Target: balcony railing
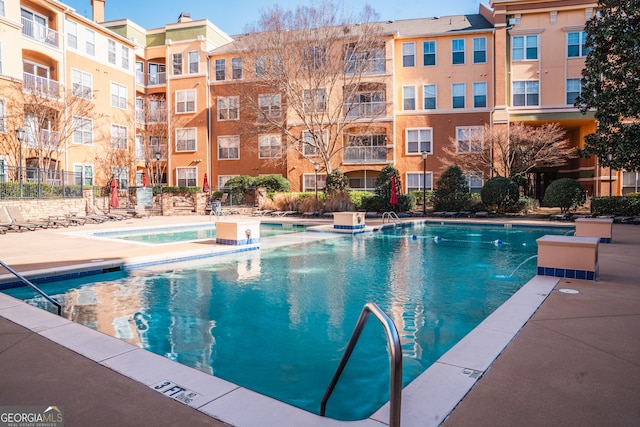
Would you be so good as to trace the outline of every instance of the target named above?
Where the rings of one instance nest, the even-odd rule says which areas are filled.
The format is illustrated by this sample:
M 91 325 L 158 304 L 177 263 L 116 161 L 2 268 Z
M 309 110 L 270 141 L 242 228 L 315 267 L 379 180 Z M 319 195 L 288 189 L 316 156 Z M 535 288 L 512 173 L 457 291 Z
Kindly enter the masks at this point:
M 361 146 L 353 146 L 349 147 L 345 147 L 343 151 L 343 163 L 355 163 L 359 164 L 372 163 L 383 163 L 387 162 L 387 148 L 383 146 L 375 146 L 371 147 Z
M 385 114 L 385 102 L 369 102 L 365 103 L 362 103 L 347 105 L 348 110 L 346 115 L 349 117 L 374 117 L 381 116 Z
M 32 20 L 22 17 L 21 21 L 22 23 L 22 34 L 25 36 L 44 43 L 53 47 L 58 48 L 58 41 L 59 37 L 58 32 L 38 23 L 37 23 Z
M 23 89 L 34 93 L 38 95 L 49 97 L 58 98 L 60 93 L 60 85 L 57 81 L 24 72 L 23 75 Z
M 159 73 L 148 74 L 148 80 L 147 84 L 150 85 L 162 85 L 166 84 L 166 73 L 164 72 L 157 72 Z

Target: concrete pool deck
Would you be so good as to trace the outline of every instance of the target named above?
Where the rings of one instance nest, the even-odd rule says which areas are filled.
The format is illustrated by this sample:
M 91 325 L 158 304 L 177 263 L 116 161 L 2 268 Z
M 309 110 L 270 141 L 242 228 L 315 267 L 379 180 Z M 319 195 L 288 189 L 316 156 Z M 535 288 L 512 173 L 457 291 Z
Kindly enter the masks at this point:
M 502 326 L 488 321 L 476 340 L 441 362 L 440 370 L 454 370 L 462 382 L 470 383 L 471 389 L 444 422 L 444 426 L 475 425 L 634 425 L 640 417 L 640 312 L 640 226 L 614 224 L 613 244 L 600 245 L 600 274 L 598 282 L 575 280 L 537 280 L 526 296 L 543 303 L 539 308 L 518 301 L 502 314 Z M 214 386 L 201 384 L 212 377 L 195 371 L 180 385 L 199 392 L 204 401 L 209 393 L 219 398 L 185 405 L 156 392 L 148 386 L 187 368 L 114 339 L 103 341 L 103 335 L 0 294 L 0 377 L 4 386 L 0 391 L 0 405 L 56 405 L 64 407 L 66 426 L 147 425 L 229 425 L 210 418 L 207 413 L 237 426 L 332 425 L 385 425 L 384 406 L 377 419 L 353 423 L 333 421 L 310 415 L 298 419 L 299 411 L 220 380 Z M 40 270 L 46 271 L 80 263 L 120 262 L 141 257 L 159 256 L 180 251 L 201 251 L 204 243 L 183 243 L 156 247 L 84 238 L 73 233 L 124 227 L 147 227 L 188 222 L 208 221 L 208 217 L 151 218 L 63 229 L 41 230 L 0 236 L 0 259 L 22 273 Z M 428 411 L 433 402 L 454 389 L 451 385 L 435 387 L 421 376 L 405 389 L 403 396 L 403 426 L 440 425 L 449 412 Z M 495 360 L 478 360 L 479 342 L 504 340 L 505 351 L 497 351 Z M 257 406 L 242 406 L 224 398 L 235 393 L 253 399 Z M 507 336 L 505 324 L 514 319 L 526 325 Z M 522 313 L 525 306 L 534 313 L 530 320 Z M 577 294 L 563 293 L 560 289 L 579 290 Z M 323 219 L 305 222 L 323 224 Z M 299 218 L 277 219 L 300 222 Z M 550 225 L 547 220 L 536 224 Z M 377 223 L 367 218 L 367 224 Z

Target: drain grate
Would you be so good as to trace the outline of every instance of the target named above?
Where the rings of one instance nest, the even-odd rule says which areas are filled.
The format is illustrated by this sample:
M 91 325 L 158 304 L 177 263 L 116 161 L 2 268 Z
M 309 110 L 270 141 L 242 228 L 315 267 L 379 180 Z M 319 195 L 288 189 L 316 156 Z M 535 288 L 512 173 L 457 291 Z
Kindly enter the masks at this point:
M 467 376 L 472 379 L 477 379 L 482 375 L 482 371 L 475 370 L 471 369 L 465 369 L 460 373 L 463 375 Z

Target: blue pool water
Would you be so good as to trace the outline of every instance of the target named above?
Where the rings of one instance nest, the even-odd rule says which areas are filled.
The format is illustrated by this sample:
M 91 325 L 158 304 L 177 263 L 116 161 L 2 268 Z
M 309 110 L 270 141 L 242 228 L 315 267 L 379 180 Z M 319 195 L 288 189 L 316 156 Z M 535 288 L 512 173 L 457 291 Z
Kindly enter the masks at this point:
M 216 229 L 214 224 L 199 224 L 201 225 L 176 226 L 168 228 L 154 229 L 126 230 L 121 231 L 99 232 L 93 233 L 94 236 L 154 244 L 161 244 L 208 239 L 215 239 L 216 235 Z M 304 231 L 305 226 L 296 226 L 289 224 L 260 224 L 260 233 L 261 237 L 267 237 L 281 234 L 285 234 Z
M 326 241 L 239 254 L 230 259 L 185 264 L 166 271 L 132 270 L 42 285 L 42 289 L 62 301 L 66 317 L 138 345 L 150 351 L 317 414 L 321 398 L 337 366 L 363 306 L 373 300 L 394 320 L 401 336 L 405 385 L 419 375 L 535 275 L 536 238 L 546 234 L 565 234 L 567 229 L 465 227 L 442 225 L 421 225 L 330 239 Z M 389 356 L 384 330 L 378 322 L 369 321 L 345 371 L 328 404 L 327 416 L 351 421 L 367 417 L 389 399 Z M 46 302 L 27 289 L 19 288 L 5 292 L 45 308 Z

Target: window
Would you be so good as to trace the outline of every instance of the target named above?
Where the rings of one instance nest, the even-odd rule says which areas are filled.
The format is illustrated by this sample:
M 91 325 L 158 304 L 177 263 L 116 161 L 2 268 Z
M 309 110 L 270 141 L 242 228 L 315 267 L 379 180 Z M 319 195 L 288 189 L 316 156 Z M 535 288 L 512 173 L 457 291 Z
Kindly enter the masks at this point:
M 239 120 L 239 96 L 233 96 L 231 97 L 217 97 L 218 121 L 233 120 Z
M 452 64 L 465 64 L 465 39 L 453 39 L 452 42 Z
M 113 82 L 111 84 L 111 106 L 123 109 L 127 109 L 127 100 L 128 96 L 127 94 L 128 92 L 127 87 Z
M 177 186 L 182 187 L 192 187 L 197 186 L 197 170 L 195 167 L 189 168 L 181 167 L 176 168 L 176 172 Z
M 529 60 L 538 60 L 538 35 L 529 35 L 527 36 L 513 36 L 512 41 L 512 58 L 514 61 Z
M 302 55 L 303 67 L 305 71 L 319 70 L 323 67 L 326 62 L 326 48 L 321 46 L 313 46 L 311 47 L 304 47 L 302 51 Z
M 195 51 L 192 51 L 188 53 L 189 68 L 189 73 L 193 74 L 194 73 L 198 73 L 199 71 L 199 52 Z
M 352 43 L 344 46 L 345 64 L 345 70 L 346 74 L 352 74 L 358 72 L 362 74 L 367 74 L 384 73 L 385 69 L 385 57 L 384 46 L 377 48 L 373 48 L 365 50 Z
M 93 169 L 93 165 L 87 164 L 74 164 L 74 170 L 75 174 L 74 185 L 93 185 L 93 175 L 94 177 Z
M 470 173 L 468 174 L 464 174 L 470 193 L 474 193 L 476 194 L 480 194 L 483 186 L 483 176 L 480 174 Z
M 118 149 L 127 150 L 127 136 L 128 130 L 126 127 L 112 124 L 111 127 L 111 138 L 112 146 L 114 149 Z
M 539 82 L 536 80 L 532 81 L 513 81 L 513 106 L 534 106 L 539 105 Z
M 6 16 L 5 3 L 5 1 L 4 0 L 0 0 L 0 16 Z
M 2 45 L 2 42 L 0 42 L 0 75 L 3 74 L 3 68 L 2 64 L 3 64 Z
M 234 58 L 232 58 L 232 79 L 242 79 L 243 77 L 243 62 L 242 58 L 238 57 Z
M 74 96 L 83 98 L 88 99 L 92 99 L 92 75 L 79 70 L 72 69 L 72 92 Z
M 372 92 L 362 92 L 352 95 L 350 100 L 346 104 L 345 108 L 347 109 L 346 114 L 350 117 L 373 117 L 385 114 L 385 109 L 384 92 L 380 91 L 376 91 Z
M 461 83 L 455 84 L 455 82 L 452 86 L 452 106 L 455 110 L 455 108 L 465 108 L 465 84 Z
M 361 164 L 370 163 L 387 163 L 387 138 L 385 134 L 349 134 L 347 137 L 347 145 L 343 150 L 343 163 L 357 163 Z
M 196 91 L 192 89 L 193 90 L 182 90 L 176 91 L 176 113 L 188 113 L 196 111 L 196 105 L 195 101 L 196 97 Z
M 415 43 L 402 43 L 402 49 L 403 67 L 415 67 Z
M 107 40 L 108 46 L 108 62 L 111 64 L 115 65 L 116 63 L 116 42 L 113 40 L 109 39 Z
M 225 186 L 227 181 L 239 175 L 218 175 L 218 187 L 219 189 L 224 187 Z
M 0 133 L 6 133 L 6 112 L 5 101 L 4 99 L 0 99 Z
M 416 110 L 416 101 L 415 86 L 403 86 L 403 110 Z
M 420 129 L 407 129 L 406 134 L 407 147 L 406 145 L 407 154 L 420 154 L 424 152 L 432 153 L 432 136 L 433 132 L 431 128 L 424 128 Z
M 172 56 L 173 75 L 181 75 L 183 72 L 183 57 L 182 53 L 174 53 Z
M 486 43 L 487 39 L 483 37 L 484 38 L 473 38 L 473 63 L 486 63 L 487 59 L 486 49 Z
M 121 67 L 126 70 L 129 70 L 130 66 L 130 50 L 129 48 L 125 46 L 121 46 Z
M 166 81 L 166 68 L 165 64 L 149 63 L 149 69 L 148 84 L 153 85 L 164 84 Z
M 128 168 L 124 167 L 111 167 L 112 173 L 118 183 L 118 188 L 123 189 L 128 188 L 129 184 L 128 176 L 129 172 L 128 173 Z
M 80 117 L 72 117 L 72 125 L 73 133 L 72 140 L 74 144 L 85 145 L 93 145 L 92 128 L 93 128 L 92 121 L 88 119 Z
M 303 92 L 304 107 L 304 111 L 308 113 L 320 113 L 326 111 L 327 106 L 326 93 L 326 89 L 321 88 L 319 89 L 304 89 Z
M 279 94 L 268 94 L 266 95 L 259 95 L 258 98 L 259 107 L 263 114 L 263 118 L 269 118 L 276 119 L 281 117 L 281 106 L 280 102 L 281 98 Z
M 95 56 L 95 32 L 91 30 L 87 29 L 86 28 L 85 35 L 85 50 L 88 55 Z
M 264 77 L 266 73 L 267 58 L 266 55 L 260 55 L 256 57 L 255 62 L 255 76 L 258 77 Z
M 321 137 L 317 132 L 315 139 L 313 133 L 309 131 L 303 131 L 302 136 L 303 145 L 302 148 L 303 155 L 308 156 L 315 156 L 319 155 L 319 149 L 322 148 L 326 149 L 328 145 L 328 131 L 323 132 Z M 318 146 L 319 143 L 322 146 Z
M 422 172 L 418 173 L 406 173 L 407 190 L 408 192 L 415 191 L 421 191 L 424 189 L 429 190 L 433 190 L 432 181 L 432 172 L 427 172 L 425 176 Z
M 196 150 L 196 128 L 185 128 L 181 129 L 176 129 L 176 152 L 187 152 Z
M 315 191 L 315 189 L 321 190 L 326 187 L 326 174 L 321 174 L 319 173 L 317 174 L 304 174 L 303 181 L 303 191 L 307 192 L 311 191 Z M 317 188 L 316 185 L 316 175 L 317 177 Z
M 635 193 L 640 192 L 640 172 L 631 171 L 631 172 L 623 171 L 622 176 L 622 194 L 626 195 L 630 193 Z
M 226 60 L 224 59 L 216 59 L 215 62 L 215 80 L 218 81 L 224 81 L 226 77 L 225 75 L 226 67 Z
M 436 41 L 427 41 L 423 43 L 423 66 L 436 66 Z
M 67 44 L 68 48 L 77 49 L 78 45 L 78 28 L 77 23 L 66 19 L 65 24 L 66 28 Z
M 259 154 L 259 158 L 277 158 L 282 156 L 282 140 L 281 135 L 277 134 L 262 134 L 258 136 Z
M 572 32 L 567 34 L 567 56 L 571 58 L 572 57 L 584 57 L 588 55 L 590 48 L 587 48 L 586 45 L 587 34 L 583 31 L 584 32 Z
M 423 87 L 424 109 L 428 110 L 437 108 L 437 101 L 436 99 L 437 89 L 436 85 L 424 85 Z
M 473 87 L 474 95 L 473 93 L 474 99 L 474 108 L 483 108 L 487 107 L 487 82 L 474 82 Z
M 472 126 L 468 127 L 456 127 L 456 153 L 473 153 L 482 152 L 483 148 L 484 127 L 480 126 Z
M 239 148 L 240 144 L 240 140 L 239 136 L 235 135 L 236 136 L 218 136 L 218 157 L 220 160 L 239 159 L 240 157 Z
M 574 105 L 578 96 L 581 94 L 582 85 L 581 83 L 581 79 L 567 79 L 566 84 L 566 101 L 568 105 Z

